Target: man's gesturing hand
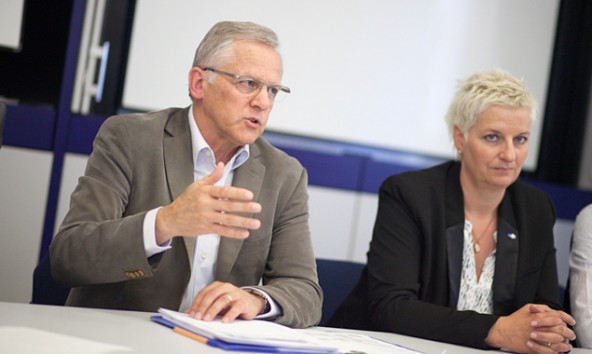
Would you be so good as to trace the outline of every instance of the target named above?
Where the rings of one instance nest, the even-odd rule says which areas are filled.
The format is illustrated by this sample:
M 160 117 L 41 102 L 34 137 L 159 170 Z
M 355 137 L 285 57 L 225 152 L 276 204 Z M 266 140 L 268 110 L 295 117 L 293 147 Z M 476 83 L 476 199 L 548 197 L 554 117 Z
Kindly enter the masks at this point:
M 222 176 L 224 171 L 224 163 L 218 163 L 214 171 L 209 175 L 193 183 L 176 199 L 170 204 L 160 209 L 157 214 L 156 221 L 156 240 L 159 245 L 163 244 L 175 236 L 195 236 L 212 233 L 231 238 L 245 238 L 249 236 L 249 230 L 257 230 L 260 226 L 260 220 L 237 215 L 239 213 L 259 213 L 261 209 L 261 204 L 252 201 L 253 193 L 246 189 L 229 186 L 215 186 Z

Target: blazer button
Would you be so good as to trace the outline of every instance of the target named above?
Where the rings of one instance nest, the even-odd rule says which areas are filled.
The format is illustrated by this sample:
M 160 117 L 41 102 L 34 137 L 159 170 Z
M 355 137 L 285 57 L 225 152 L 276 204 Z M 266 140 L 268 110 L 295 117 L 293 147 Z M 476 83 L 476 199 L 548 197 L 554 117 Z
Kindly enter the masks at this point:
M 129 278 L 134 279 L 144 277 L 145 273 L 144 274 L 143 270 L 136 270 L 132 271 L 125 271 L 124 273 L 126 278 Z

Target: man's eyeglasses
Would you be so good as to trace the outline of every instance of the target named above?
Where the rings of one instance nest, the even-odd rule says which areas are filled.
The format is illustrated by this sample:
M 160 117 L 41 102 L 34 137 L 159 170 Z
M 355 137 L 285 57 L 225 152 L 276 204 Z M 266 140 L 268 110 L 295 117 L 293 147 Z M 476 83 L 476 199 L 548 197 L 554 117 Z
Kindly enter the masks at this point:
M 238 75 L 231 73 L 219 70 L 210 67 L 206 67 L 202 69 L 205 71 L 210 71 L 215 73 L 224 75 L 229 77 L 235 79 L 234 84 L 238 91 L 244 94 L 252 94 L 260 91 L 264 85 L 267 87 L 267 92 L 271 100 L 275 100 L 277 96 L 283 92 L 286 93 L 290 93 L 291 92 L 289 88 L 281 85 L 267 83 L 261 80 L 248 75 Z

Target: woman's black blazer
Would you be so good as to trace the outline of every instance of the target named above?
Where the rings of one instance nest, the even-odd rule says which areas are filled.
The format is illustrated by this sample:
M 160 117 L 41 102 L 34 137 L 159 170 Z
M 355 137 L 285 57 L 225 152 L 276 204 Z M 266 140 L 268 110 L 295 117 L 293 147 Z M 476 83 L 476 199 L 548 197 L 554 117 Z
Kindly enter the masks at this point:
M 356 287 L 337 311 L 329 325 L 336 327 L 367 329 L 392 332 L 445 342 L 487 349 L 484 339 L 499 316 L 508 315 L 529 303 L 545 304 L 556 309 L 560 308 L 553 230 L 555 211 L 552 201 L 546 193 L 519 181 L 508 187 L 498 210 L 498 232 L 493 292 L 494 314 L 482 314 L 472 311 L 457 311 L 462 263 L 464 218 L 463 196 L 460 184 L 460 162 L 451 161 L 425 170 L 408 172 L 391 176 L 384 181 L 379 191 L 379 205 L 366 267 Z

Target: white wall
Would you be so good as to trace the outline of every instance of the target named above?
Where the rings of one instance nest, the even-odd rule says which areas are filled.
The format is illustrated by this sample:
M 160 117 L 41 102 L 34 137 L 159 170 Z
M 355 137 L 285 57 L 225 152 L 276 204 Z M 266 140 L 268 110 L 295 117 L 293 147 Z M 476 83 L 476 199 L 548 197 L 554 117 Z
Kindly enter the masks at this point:
M 19 50 L 21 47 L 21 38 L 25 0 L 2 0 L 0 3 L 0 47 L 5 47 L 14 50 Z
M 170 2 L 137 0 L 123 99 L 125 107 L 135 109 L 160 109 L 164 107 L 188 105 L 187 76 L 196 47 L 211 26 L 221 20 L 253 21 L 271 27 L 278 35 L 284 60 L 283 83 L 292 89 L 292 94 L 275 106 L 268 129 L 280 132 L 367 144 L 442 157 L 454 157 L 443 118 L 457 82 L 473 72 L 501 67 L 524 79 L 543 108 L 550 69 L 559 0 L 350 0 L 346 1 L 328 0 L 275 1 L 271 0 L 228 0 L 208 3 L 205 9 L 201 1 L 177 0 Z M 531 151 L 525 163 L 526 170 L 536 167 L 542 118 L 533 127 L 530 141 Z
M 32 274 L 38 260 L 47 199 L 52 159 L 52 153 L 28 149 L 3 146 L 0 150 L 0 284 L 0 301 L 17 302 L 30 302 L 32 293 Z

